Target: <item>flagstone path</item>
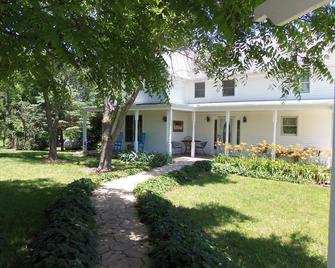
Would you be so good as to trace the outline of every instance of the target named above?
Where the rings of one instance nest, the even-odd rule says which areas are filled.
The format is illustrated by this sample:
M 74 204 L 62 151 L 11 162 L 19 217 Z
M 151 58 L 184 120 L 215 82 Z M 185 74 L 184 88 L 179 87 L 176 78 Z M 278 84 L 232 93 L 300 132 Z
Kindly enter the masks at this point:
M 204 159 L 185 157 L 179 157 L 174 159 L 174 163 L 145 172 L 133 175 L 102 184 L 93 194 L 93 202 L 97 212 L 96 219 L 97 223 L 99 263 L 97 267 L 102 268 L 112 267 L 115 268 L 141 268 L 150 267 L 151 261 L 148 255 L 150 251 L 150 245 L 148 239 L 148 233 L 145 225 L 140 222 L 137 213 L 135 206 L 136 200 L 133 194 L 133 190 L 137 184 L 159 175 L 180 169 L 187 165 L 191 165 L 196 161 Z

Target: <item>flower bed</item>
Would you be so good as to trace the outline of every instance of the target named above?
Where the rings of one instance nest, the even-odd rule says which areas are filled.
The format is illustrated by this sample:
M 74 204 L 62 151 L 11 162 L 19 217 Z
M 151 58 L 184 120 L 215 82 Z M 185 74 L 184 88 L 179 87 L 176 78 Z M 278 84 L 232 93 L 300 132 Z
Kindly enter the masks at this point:
M 213 172 L 220 173 L 236 174 L 238 175 L 282 181 L 286 181 L 296 183 L 312 183 L 321 184 L 329 181 L 331 177 L 330 170 L 323 166 L 315 164 L 297 163 L 288 162 L 283 160 L 279 160 L 273 161 L 269 159 L 258 157 L 228 157 L 223 155 L 219 155 L 214 159 L 212 168 Z

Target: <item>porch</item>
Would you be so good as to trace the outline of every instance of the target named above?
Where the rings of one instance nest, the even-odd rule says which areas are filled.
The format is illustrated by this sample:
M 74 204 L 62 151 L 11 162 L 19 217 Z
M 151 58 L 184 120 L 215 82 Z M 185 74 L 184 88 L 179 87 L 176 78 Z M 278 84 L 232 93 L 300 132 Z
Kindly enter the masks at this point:
M 141 151 L 167 153 L 172 156 L 177 154 L 195 157 L 195 155 L 211 155 L 221 152 L 215 145 L 216 141 L 234 145 L 242 143 L 256 144 L 265 140 L 270 144 L 291 145 L 299 144 L 304 147 L 315 147 L 326 150 L 331 150 L 332 100 L 288 100 L 284 101 L 262 101 L 190 104 L 140 104 L 134 105 L 126 115 L 123 129 L 122 150 L 132 149 L 136 152 Z M 86 128 L 87 110 L 85 110 L 83 125 L 83 149 L 87 151 L 87 133 Z M 139 140 L 144 132 L 145 136 L 145 143 Z M 222 153 L 229 154 L 226 150 Z M 205 145 L 202 149 L 200 145 Z

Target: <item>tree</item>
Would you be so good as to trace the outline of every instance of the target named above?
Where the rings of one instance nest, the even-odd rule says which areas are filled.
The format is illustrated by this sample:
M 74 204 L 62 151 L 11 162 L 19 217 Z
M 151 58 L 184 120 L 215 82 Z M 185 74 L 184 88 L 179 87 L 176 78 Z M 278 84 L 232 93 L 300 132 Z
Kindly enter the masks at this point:
M 59 95 L 66 89 L 62 88 L 56 78 L 59 66 L 70 66 L 87 72 L 87 81 L 94 83 L 99 99 L 99 104 L 104 107 L 102 143 L 102 152 L 99 166 L 99 170 L 111 170 L 111 146 L 121 129 L 124 115 L 132 104 L 140 90 L 160 95 L 165 99 L 170 83 L 163 54 L 185 49 L 194 51 L 198 67 L 204 70 L 218 81 L 239 74 L 245 74 L 252 66 L 264 72 L 280 86 L 284 95 L 292 90 L 299 96 L 299 76 L 310 73 L 315 77 L 333 80 L 323 61 L 325 54 L 333 51 L 334 4 L 329 5 L 305 16 L 283 27 L 276 27 L 269 22 L 257 23 L 253 22 L 253 10 L 262 0 L 179 0 L 113 1 L 80 1 L 76 2 L 25 1 L 3 1 L 1 11 L 0 52 L 0 68 L 4 78 L 14 71 L 30 72 L 32 68 L 31 62 L 41 62 L 33 66 L 34 74 L 39 82 L 38 89 L 42 92 L 49 92 L 50 107 L 54 107 L 50 98 Z M 49 116 L 49 134 L 52 135 L 58 121 Z M 55 138 L 50 138 L 50 158 L 54 158 L 56 151 L 53 151 Z

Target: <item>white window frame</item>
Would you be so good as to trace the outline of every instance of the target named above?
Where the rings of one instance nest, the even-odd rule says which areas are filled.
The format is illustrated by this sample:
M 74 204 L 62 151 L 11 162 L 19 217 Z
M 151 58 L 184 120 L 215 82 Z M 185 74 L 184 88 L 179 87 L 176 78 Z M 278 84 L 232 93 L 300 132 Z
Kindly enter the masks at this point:
M 300 81 L 302 85 L 301 90 L 300 92 L 303 93 L 310 93 L 310 78 L 309 76 L 304 78 L 303 79 L 302 77 Z M 309 90 L 302 90 L 304 89 L 304 85 L 306 85 L 308 89 Z
M 203 82 L 198 81 L 200 82 L 195 82 L 194 85 L 194 98 L 205 98 L 206 94 L 206 84 L 207 83 Z M 204 86 L 203 96 L 196 96 L 196 85 L 198 84 L 203 84 Z
M 230 79 L 222 81 L 222 96 L 225 97 L 231 97 L 235 96 L 235 92 L 236 84 L 234 79 Z M 230 81 L 228 82 L 233 81 L 234 84 L 233 87 L 227 87 L 225 88 L 232 89 L 233 89 L 233 94 L 231 95 L 225 95 L 224 92 L 225 91 L 224 82 L 227 82 Z
M 281 135 L 284 136 L 298 136 L 298 125 L 299 119 L 298 121 L 298 116 L 281 116 Z M 286 126 L 292 126 L 290 127 L 296 126 L 296 131 L 295 135 L 294 133 L 284 133 L 284 120 L 286 118 L 292 118 L 296 119 L 296 125 L 285 125 Z

